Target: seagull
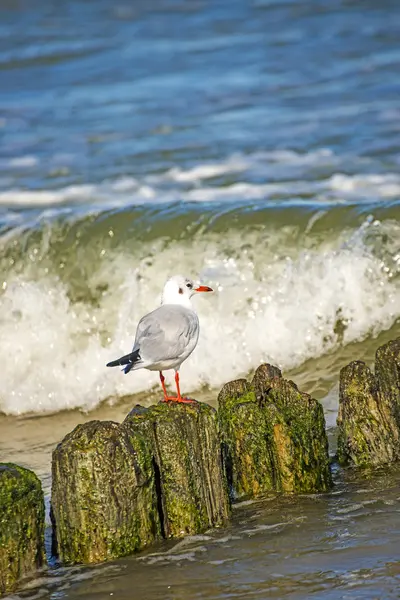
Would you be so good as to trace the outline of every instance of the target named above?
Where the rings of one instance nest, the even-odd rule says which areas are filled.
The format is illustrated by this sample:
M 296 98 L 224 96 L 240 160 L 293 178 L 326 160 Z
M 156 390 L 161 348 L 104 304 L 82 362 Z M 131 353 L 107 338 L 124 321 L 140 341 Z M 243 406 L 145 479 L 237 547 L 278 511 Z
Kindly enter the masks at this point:
M 134 345 L 130 353 L 108 363 L 106 367 L 124 366 L 124 373 L 144 368 L 153 371 L 158 371 L 164 395 L 163 402 L 173 401 L 183 403 L 193 402 L 181 396 L 179 381 L 179 369 L 182 363 L 186 360 L 196 347 L 199 335 L 199 321 L 198 316 L 191 303 L 192 296 L 200 292 L 213 292 L 212 288 L 204 285 L 195 286 L 192 280 L 180 275 L 176 275 L 167 280 L 164 287 L 161 300 L 161 306 L 144 316 L 138 323 Z M 174 369 L 177 396 L 168 396 L 163 371 Z

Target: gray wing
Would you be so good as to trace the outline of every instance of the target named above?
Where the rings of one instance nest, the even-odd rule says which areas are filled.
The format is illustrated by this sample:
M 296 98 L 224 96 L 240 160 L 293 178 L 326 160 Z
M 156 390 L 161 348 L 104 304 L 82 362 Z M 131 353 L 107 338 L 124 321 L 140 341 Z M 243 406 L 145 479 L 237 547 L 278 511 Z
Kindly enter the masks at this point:
M 178 305 L 163 305 L 158 308 L 141 319 L 137 328 L 134 349 L 139 348 L 140 355 L 143 362 L 148 363 L 156 363 L 160 361 L 179 358 L 185 350 L 187 346 L 194 337 L 197 339 L 199 330 L 198 318 L 195 312 Z

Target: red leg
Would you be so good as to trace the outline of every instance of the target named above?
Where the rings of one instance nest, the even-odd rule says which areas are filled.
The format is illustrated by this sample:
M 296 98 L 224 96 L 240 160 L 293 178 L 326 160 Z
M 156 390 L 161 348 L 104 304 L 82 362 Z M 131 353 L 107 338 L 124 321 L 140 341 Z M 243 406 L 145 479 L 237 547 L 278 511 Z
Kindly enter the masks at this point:
M 175 379 L 177 391 L 177 398 L 174 400 L 181 403 L 193 403 L 194 401 L 188 398 L 183 398 L 181 395 L 179 381 L 179 373 L 177 370 L 175 373 Z
M 175 380 L 177 392 L 177 400 L 179 401 L 182 399 L 180 390 L 179 379 L 179 373 L 177 370 L 175 373 Z
M 172 401 L 182 403 L 190 403 L 195 402 L 189 399 L 185 398 L 181 397 L 179 382 L 179 374 L 180 373 L 176 372 L 175 377 L 176 386 L 177 390 L 177 397 L 172 396 L 168 396 L 165 384 L 165 378 L 162 373 L 161 371 L 159 372 L 161 384 L 163 389 L 164 397 L 163 401 L 165 402 Z
M 163 389 L 164 397 L 164 401 L 167 401 L 168 399 L 167 391 L 166 389 L 165 382 L 165 378 L 160 370 L 159 374 L 161 383 Z
M 168 396 L 168 395 L 165 384 L 165 378 L 162 373 L 161 371 L 159 372 L 161 384 L 163 389 L 164 396 L 163 400 L 164 402 L 175 401 L 179 401 L 177 397 L 173 396 Z

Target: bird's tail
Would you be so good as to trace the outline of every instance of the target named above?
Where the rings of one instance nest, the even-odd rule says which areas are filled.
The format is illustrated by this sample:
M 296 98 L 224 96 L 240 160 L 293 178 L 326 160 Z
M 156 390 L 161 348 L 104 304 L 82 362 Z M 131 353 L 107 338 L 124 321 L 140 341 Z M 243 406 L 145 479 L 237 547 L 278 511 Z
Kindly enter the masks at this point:
M 109 367 L 122 366 L 126 365 L 127 366 L 123 369 L 125 374 L 129 373 L 132 368 L 140 359 L 139 349 L 137 349 L 132 352 L 117 359 L 108 363 L 106 366 Z

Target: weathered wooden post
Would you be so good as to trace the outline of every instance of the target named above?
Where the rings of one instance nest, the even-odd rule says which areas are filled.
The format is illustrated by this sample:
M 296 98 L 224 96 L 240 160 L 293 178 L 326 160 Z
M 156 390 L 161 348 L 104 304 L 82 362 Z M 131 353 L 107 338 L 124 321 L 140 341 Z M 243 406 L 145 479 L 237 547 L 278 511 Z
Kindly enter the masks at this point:
M 129 434 L 115 422 L 92 421 L 83 425 L 79 425 L 58 445 L 53 454 L 52 471 L 52 494 L 53 552 L 65 563 L 94 563 L 130 554 L 147 546 L 161 535 L 151 441 L 137 434 Z
M 35 474 L 27 469 L 10 463 L 0 463 L 0 595 L 16 589 L 19 580 L 43 566 L 45 561 L 44 544 L 44 501 L 41 485 Z
M 158 483 L 160 512 L 165 537 L 179 537 L 186 534 L 198 533 L 212 527 L 222 525 L 229 516 L 229 504 L 226 483 L 223 475 L 220 446 L 217 428 L 216 411 L 208 405 L 203 403 L 194 402 L 190 404 L 161 403 L 146 410 L 134 409 L 125 420 L 123 425 L 133 432 L 142 431 L 147 438 L 152 438 L 154 461 Z
M 229 513 L 229 503 L 226 484 L 223 473 L 215 410 L 205 404 L 194 402 L 190 404 L 161 403 L 148 409 L 136 406 L 122 424 L 95 421 L 80 425 L 59 444 L 53 455 L 52 515 L 54 528 L 54 552 L 66 563 L 94 563 L 132 553 L 143 548 L 160 537 L 177 537 L 200 532 L 225 522 Z
M 341 370 L 340 377 L 339 411 L 337 420 L 338 430 L 338 446 L 337 453 L 339 462 L 344 465 L 350 464 L 360 467 L 374 467 L 390 463 L 400 458 L 400 337 L 379 348 L 376 353 L 375 376 L 362 361 L 353 361 Z
M 245 497 L 252 498 L 272 491 L 295 492 L 318 492 L 328 490 L 332 483 L 329 465 L 328 447 L 322 405 L 308 395 L 299 391 L 294 383 L 283 379 L 279 370 L 271 365 L 261 365 L 257 370 L 251 384 L 243 380 L 231 382 L 223 387 L 219 396 L 219 418 L 224 457 L 225 467 L 232 497 L 236 499 Z

